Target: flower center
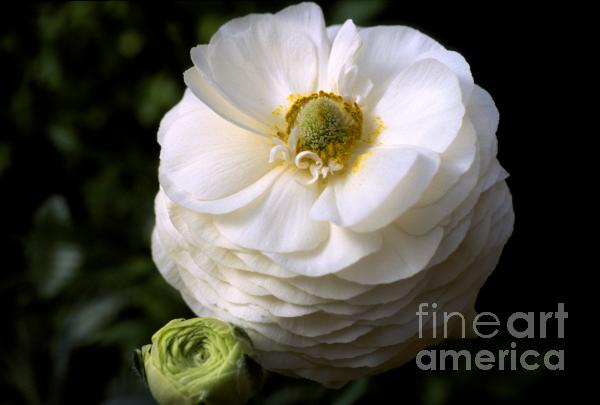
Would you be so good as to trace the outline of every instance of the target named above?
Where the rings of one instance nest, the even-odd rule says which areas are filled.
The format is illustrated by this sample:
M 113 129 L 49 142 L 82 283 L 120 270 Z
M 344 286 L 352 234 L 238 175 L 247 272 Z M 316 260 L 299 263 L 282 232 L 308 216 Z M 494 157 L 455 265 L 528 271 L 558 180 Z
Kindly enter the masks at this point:
M 288 125 L 287 132 L 288 137 L 296 130 L 297 152 L 307 150 L 318 154 L 325 164 L 330 160 L 335 160 L 338 164 L 343 164 L 349 155 L 354 142 L 360 137 L 360 133 L 362 121 L 362 113 L 357 105 L 347 103 L 339 96 L 321 91 L 321 92 L 297 100 L 285 116 Z
M 341 170 L 351 154 L 352 148 L 361 135 L 362 121 L 362 112 L 356 103 L 349 103 L 336 94 L 321 91 L 308 96 L 297 99 L 285 115 L 287 127 L 284 133 L 278 131 L 276 145 L 271 152 L 271 160 L 280 153 L 283 160 L 293 160 L 298 168 L 305 169 L 310 169 L 313 183 L 320 176 L 325 177 L 331 173 Z

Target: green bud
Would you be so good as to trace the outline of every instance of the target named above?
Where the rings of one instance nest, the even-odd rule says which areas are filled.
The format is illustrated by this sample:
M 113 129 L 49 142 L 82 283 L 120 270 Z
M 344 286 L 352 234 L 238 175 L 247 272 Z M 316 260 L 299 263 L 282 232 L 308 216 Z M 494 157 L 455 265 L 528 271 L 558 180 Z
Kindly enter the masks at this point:
M 211 318 L 193 318 L 188 320 L 176 319 L 169 322 L 152 336 L 152 343 L 144 346 L 136 351 L 135 359 L 136 367 L 147 383 L 154 398 L 162 405 L 243 404 L 258 391 L 262 382 L 263 373 L 261 368 L 253 359 L 253 348 L 249 337 L 243 330 L 230 324 Z

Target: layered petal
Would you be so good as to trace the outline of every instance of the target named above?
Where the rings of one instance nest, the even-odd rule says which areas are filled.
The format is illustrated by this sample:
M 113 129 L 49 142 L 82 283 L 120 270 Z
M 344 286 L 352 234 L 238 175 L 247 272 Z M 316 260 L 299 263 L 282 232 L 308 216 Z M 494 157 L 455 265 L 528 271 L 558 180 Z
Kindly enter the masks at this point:
M 386 91 L 392 80 L 399 72 L 417 61 L 427 59 L 434 59 L 445 65 L 456 75 L 459 80 L 464 103 L 468 104 L 473 87 L 473 80 L 469 65 L 461 55 L 456 52 L 446 50 L 442 45 L 426 35 L 410 27 L 402 26 L 379 26 L 364 28 L 359 31 L 365 49 L 357 64 L 366 76 L 372 78 L 374 85 L 373 90 L 369 96 L 369 104 L 376 104 Z M 331 29 L 333 33 L 337 29 Z
M 338 277 L 363 284 L 386 284 L 409 278 L 424 269 L 437 250 L 443 235 L 443 231 L 440 227 L 422 236 L 412 236 L 393 226 L 383 229 L 383 246 L 380 251 L 363 259 L 359 262 L 337 273 Z
M 376 140 L 385 145 L 413 145 L 426 148 L 439 153 L 444 152 L 456 137 L 461 127 L 465 111 L 458 79 L 452 71 L 441 63 L 433 59 L 426 59 L 415 63 L 403 70 L 390 82 L 385 93 L 374 108 L 374 113 L 382 118 L 385 128 Z
M 324 192 L 315 203 L 310 213 L 313 218 L 332 221 L 341 226 L 364 232 L 372 231 L 387 225 L 415 203 L 426 188 L 436 172 L 439 164 L 439 156 L 424 149 L 404 147 L 375 147 L 357 156 L 351 164 L 345 177 L 332 179 L 328 187 L 332 187 L 334 192 Z
M 378 26 L 361 29 L 359 33 L 364 45 L 364 50 L 358 62 L 361 69 L 366 76 L 372 78 L 375 86 L 370 98 L 371 102 L 376 102 L 385 92 L 391 82 L 401 70 L 409 66 L 417 60 L 420 55 L 426 52 L 443 48 L 439 43 L 415 29 L 404 26 Z
M 356 62 L 362 50 L 362 42 L 357 28 L 351 20 L 347 20 L 337 31 L 332 43 L 332 47 L 328 65 L 327 78 L 326 86 L 333 92 L 342 96 L 347 100 L 352 100 L 360 102 L 366 98 L 373 85 L 370 79 L 361 72 L 356 64 Z
M 232 125 L 206 108 L 202 108 L 189 112 L 172 123 L 165 135 L 164 144 L 161 150 L 160 180 L 171 184 L 200 200 L 215 200 L 234 194 L 253 183 L 273 168 L 268 162 L 270 146 L 266 139 Z
M 163 136 L 164 145 L 161 150 L 161 160 L 159 170 L 159 178 L 162 186 L 171 199 L 188 208 L 202 212 L 218 213 L 231 211 L 247 204 L 266 190 L 283 170 L 267 162 L 271 145 L 267 139 L 235 126 L 221 118 L 199 101 L 195 100 L 196 107 L 179 117 L 169 125 Z
M 162 145 L 164 137 L 172 124 L 180 117 L 189 112 L 203 108 L 190 89 L 186 89 L 182 98 L 173 108 L 169 110 L 161 120 L 158 131 L 157 142 Z
M 266 135 L 271 131 L 271 127 L 253 117 L 229 100 L 211 77 L 207 74 L 208 68 L 203 70 L 195 66 L 184 71 L 184 80 L 188 88 L 197 98 L 207 105 L 217 114 L 231 123 L 242 128 L 260 135 Z M 197 61 L 205 61 L 206 57 L 202 57 L 206 52 L 207 46 L 200 45 L 192 49 Z
M 251 15 L 228 23 L 215 34 L 208 45 L 192 49 L 192 57 L 195 67 L 186 76 L 186 82 L 198 97 L 226 119 L 261 131 L 265 128 L 273 129 L 277 122 L 272 113 L 292 94 L 310 94 L 318 89 L 329 56 L 329 43 L 321 11 L 315 4 L 301 4 L 289 8 L 275 15 Z M 257 120 L 260 126 L 248 124 L 247 120 Z M 242 120 L 236 112 L 240 111 L 245 115 Z
M 266 253 L 269 258 L 281 266 L 298 274 L 314 277 L 335 273 L 342 269 L 351 265 L 363 257 L 380 250 L 382 239 L 378 232 L 366 233 L 359 233 L 331 224 L 328 239 L 315 250 L 289 253 Z
M 326 223 L 309 219 L 309 212 L 318 195 L 319 189 L 318 184 L 305 184 L 307 179 L 293 169 L 290 169 L 277 179 L 270 190 L 247 206 L 233 212 L 215 217 L 215 224 L 226 238 L 245 248 L 271 252 L 294 252 L 314 249 L 327 238 L 329 229 Z

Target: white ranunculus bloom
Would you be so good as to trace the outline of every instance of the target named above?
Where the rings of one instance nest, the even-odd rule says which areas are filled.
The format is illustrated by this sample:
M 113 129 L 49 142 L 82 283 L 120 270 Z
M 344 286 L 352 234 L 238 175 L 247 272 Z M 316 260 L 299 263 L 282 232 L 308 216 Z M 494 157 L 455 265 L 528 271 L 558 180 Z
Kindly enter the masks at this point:
M 251 15 L 224 24 L 206 45 L 199 45 L 190 51 L 194 66 L 185 72 L 186 93 L 180 103 L 167 113 L 160 125 L 160 190 L 156 198 L 156 225 L 153 235 L 153 256 L 161 272 L 199 316 L 211 316 L 240 325 L 251 335 L 265 368 L 335 386 L 352 379 L 383 371 L 413 359 L 418 350 L 434 341 L 418 338 L 418 303 L 437 303 L 439 311 L 471 312 L 478 291 L 495 266 L 513 227 L 513 211 L 505 173 L 496 158 L 498 113 L 489 94 L 473 83 L 468 63 L 459 55 L 412 28 L 401 26 L 358 28 L 349 20 L 340 26 L 326 27 L 319 6 L 305 3 L 284 9 L 277 14 Z

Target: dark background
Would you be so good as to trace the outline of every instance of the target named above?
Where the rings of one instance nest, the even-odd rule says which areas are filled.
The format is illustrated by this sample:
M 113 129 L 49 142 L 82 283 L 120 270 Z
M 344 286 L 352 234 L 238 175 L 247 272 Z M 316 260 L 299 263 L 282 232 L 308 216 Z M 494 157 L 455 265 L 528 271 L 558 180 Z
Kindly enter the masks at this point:
M 152 400 L 131 368 L 131 350 L 149 341 L 151 334 L 171 318 L 193 316 L 174 291 L 164 282 L 150 259 L 149 236 L 153 223 L 153 198 L 157 188 L 158 147 L 155 134 L 162 115 L 180 99 L 184 88 L 182 73 L 190 65 L 189 48 L 203 42 L 226 20 L 252 12 L 275 12 L 291 2 L 204 2 L 147 6 L 137 3 L 78 3 L 23 5 L 2 10 L 0 29 L 1 85 L 0 162 L 1 267 L 0 304 L 2 319 L 0 366 L 0 404 L 152 404 Z M 413 362 L 379 376 L 355 382 L 340 390 L 326 390 L 313 383 L 272 376 L 255 402 L 270 404 L 335 404 L 400 402 L 433 405 L 471 403 L 559 403 L 566 400 L 575 366 L 568 343 L 577 317 L 570 305 L 570 275 L 583 267 L 573 259 L 578 241 L 572 216 L 575 181 L 566 174 L 574 158 L 567 143 L 574 134 L 566 115 L 572 83 L 565 77 L 573 51 L 566 24 L 572 19 L 566 10 L 546 7 L 534 10 L 494 7 L 483 1 L 476 7 L 425 5 L 417 8 L 400 2 L 343 0 L 322 4 L 329 25 L 351 17 L 359 25 L 400 24 L 413 25 L 467 58 L 476 82 L 491 93 L 502 115 L 498 132 L 500 161 L 512 176 L 507 180 L 513 194 L 517 223 L 499 264 L 480 294 L 476 309 L 497 313 L 503 321 L 514 311 L 555 311 L 560 301 L 572 312 L 566 323 L 566 339 L 520 339 L 516 350 L 565 349 L 565 371 L 485 371 L 427 372 L 419 370 Z M 507 350 L 513 338 L 504 334 L 490 340 L 447 342 L 447 348 Z

